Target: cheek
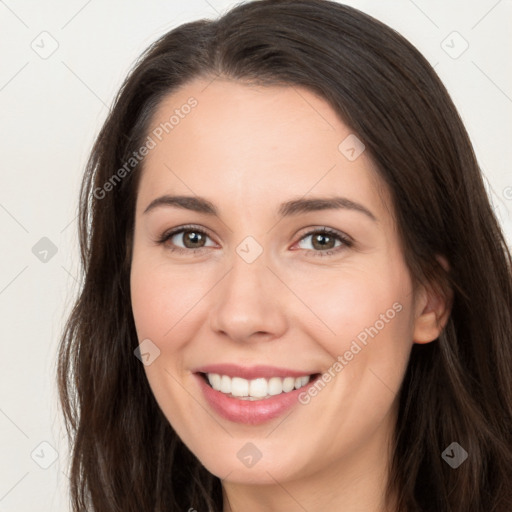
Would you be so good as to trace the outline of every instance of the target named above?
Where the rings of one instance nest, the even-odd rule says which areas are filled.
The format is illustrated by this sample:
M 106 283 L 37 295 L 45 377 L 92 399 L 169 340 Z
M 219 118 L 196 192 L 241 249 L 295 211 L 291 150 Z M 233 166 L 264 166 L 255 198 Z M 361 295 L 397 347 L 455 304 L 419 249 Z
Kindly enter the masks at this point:
M 150 259 L 143 262 L 142 258 L 133 259 L 131 275 L 131 293 L 132 309 L 139 340 L 146 338 L 154 339 L 162 351 L 170 344 L 162 345 L 167 340 L 174 338 L 172 346 L 173 350 L 179 348 L 176 343 L 180 338 L 176 337 L 176 332 L 184 327 L 193 317 L 194 308 L 207 293 L 210 287 L 203 273 L 202 279 L 199 274 L 195 277 L 195 273 L 188 268 L 174 265 L 172 269 L 164 263 L 152 264 Z
M 187 423 L 190 409 L 190 396 L 183 388 L 183 384 L 189 377 L 184 370 L 183 351 L 191 337 L 191 321 L 194 317 L 194 306 L 206 292 L 208 288 L 201 280 L 191 279 L 190 272 L 185 270 L 185 266 L 171 268 L 165 263 L 152 261 L 151 255 L 144 256 L 142 251 L 138 254 L 134 254 L 130 279 L 132 309 L 139 343 L 148 338 L 160 351 L 150 364 L 144 366 L 147 379 L 155 399 L 166 417 L 183 439 L 192 442 L 190 427 Z
M 321 410 L 326 432 L 324 437 L 330 441 L 324 444 L 321 440 L 313 448 L 321 452 L 331 452 L 334 459 L 349 446 L 354 449 L 371 438 L 387 416 L 393 412 L 393 406 L 405 373 L 412 343 L 411 319 L 413 311 L 407 277 L 401 281 L 395 280 L 391 272 L 387 278 L 374 278 L 363 279 L 361 275 L 350 279 L 345 275 L 338 288 L 327 297 L 319 292 L 310 295 L 312 307 L 316 307 L 319 315 L 335 334 L 327 330 L 321 335 L 310 331 L 310 335 L 332 358 L 332 364 L 324 370 L 325 386 L 319 385 L 318 390 L 303 397 L 305 408 Z M 306 414 L 302 421 L 304 430 L 314 432 L 319 428 L 316 417 Z M 286 435 L 292 438 L 293 434 L 291 429 Z
M 363 344 L 382 332 L 389 333 L 400 327 L 408 313 L 403 312 L 410 300 L 410 285 L 406 273 L 393 268 L 382 270 L 347 269 L 328 279 L 318 279 L 296 284 L 297 295 L 306 298 L 308 307 L 322 322 L 326 335 L 322 337 L 339 350 L 346 349 L 346 343 L 356 339 Z M 312 337 L 318 339 L 318 333 Z
M 320 317 L 325 328 L 323 335 L 309 329 L 309 334 L 332 358 L 331 372 L 337 393 L 343 397 L 344 407 L 353 407 L 353 418 L 367 418 L 371 411 L 376 414 L 383 414 L 392 401 L 401 384 L 412 345 L 412 322 L 411 285 L 406 268 L 398 265 L 377 266 L 371 271 L 354 270 L 345 272 L 337 278 L 309 289 L 308 304 Z M 361 416 L 361 407 L 367 411 Z

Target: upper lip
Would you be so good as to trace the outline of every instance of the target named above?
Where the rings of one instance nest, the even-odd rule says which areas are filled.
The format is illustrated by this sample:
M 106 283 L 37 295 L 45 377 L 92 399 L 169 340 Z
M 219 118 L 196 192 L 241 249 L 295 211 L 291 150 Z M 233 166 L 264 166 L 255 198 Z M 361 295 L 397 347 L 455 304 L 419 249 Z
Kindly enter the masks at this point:
M 279 377 L 283 378 L 288 377 L 298 377 L 315 374 L 316 372 L 297 370 L 287 368 L 261 365 L 253 366 L 241 366 L 229 363 L 224 363 L 220 364 L 215 364 L 198 367 L 192 370 L 195 373 L 212 373 L 229 376 L 230 377 L 239 377 L 249 380 L 259 378 L 264 378 Z

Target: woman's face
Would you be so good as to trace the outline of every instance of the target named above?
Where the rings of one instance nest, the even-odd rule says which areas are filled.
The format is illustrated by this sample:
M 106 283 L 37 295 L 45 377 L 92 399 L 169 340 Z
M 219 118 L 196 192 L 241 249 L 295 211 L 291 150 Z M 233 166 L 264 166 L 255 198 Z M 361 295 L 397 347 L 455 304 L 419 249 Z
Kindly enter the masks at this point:
M 324 100 L 302 87 L 257 87 L 219 79 L 191 82 L 162 102 L 151 125 L 137 200 L 131 279 L 131 294 L 134 317 L 147 377 L 157 402 L 179 436 L 210 472 L 228 481 L 243 483 L 273 483 L 350 470 L 354 478 L 383 463 L 395 420 L 398 391 L 402 381 L 413 341 L 429 341 L 438 335 L 424 326 L 425 295 L 414 295 L 411 280 L 403 258 L 387 192 L 364 148 Z M 172 230 L 178 231 L 164 242 L 156 242 Z M 338 198 L 332 206 L 321 202 Z

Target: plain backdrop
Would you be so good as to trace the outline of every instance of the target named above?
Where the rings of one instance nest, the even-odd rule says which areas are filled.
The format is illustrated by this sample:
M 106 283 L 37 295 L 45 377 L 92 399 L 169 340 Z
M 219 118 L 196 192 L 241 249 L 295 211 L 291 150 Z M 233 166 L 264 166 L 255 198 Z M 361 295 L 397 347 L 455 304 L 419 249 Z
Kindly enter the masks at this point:
M 76 216 L 79 184 L 88 154 L 120 84 L 139 54 L 160 35 L 182 23 L 201 18 L 215 18 L 237 2 L 226 0 L 154 0 L 150 2 L 112 0 L 28 1 L 0 0 L 0 224 L 2 245 L 0 271 L 1 352 L 0 365 L 0 512 L 68 512 L 68 453 L 55 380 L 57 347 L 62 328 L 78 289 L 79 263 Z M 487 184 L 489 195 L 510 244 L 512 237 L 510 212 L 512 208 L 512 79 L 509 38 L 512 27 L 512 2 L 508 0 L 353 0 L 346 3 L 368 13 L 399 31 L 424 54 L 446 85 L 469 132 Z

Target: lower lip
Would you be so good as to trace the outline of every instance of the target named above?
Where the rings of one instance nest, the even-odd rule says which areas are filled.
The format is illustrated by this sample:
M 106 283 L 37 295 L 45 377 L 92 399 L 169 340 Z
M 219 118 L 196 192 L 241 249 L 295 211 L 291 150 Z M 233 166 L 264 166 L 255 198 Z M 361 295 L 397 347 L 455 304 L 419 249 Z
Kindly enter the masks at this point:
M 229 421 L 251 425 L 258 425 L 279 417 L 295 405 L 298 404 L 298 395 L 306 390 L 316 379 L 311 380 L 307 385 L 295 390 L 259 400 L 243 400 L 230 397 L 225 394 L 215 390 L 207 384 L 203 377 L 199 374 L 195 374 L 203 393 L 211 408 L 221 416 Z

